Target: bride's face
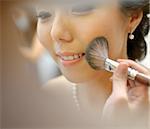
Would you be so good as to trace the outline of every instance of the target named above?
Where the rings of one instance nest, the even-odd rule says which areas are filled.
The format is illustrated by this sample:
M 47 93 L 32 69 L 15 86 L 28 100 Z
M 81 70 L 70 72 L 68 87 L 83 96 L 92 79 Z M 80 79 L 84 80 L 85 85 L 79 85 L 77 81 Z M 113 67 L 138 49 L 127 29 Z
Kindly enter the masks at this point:
M 91 80 L 98 76 L 103 75 L 103 71 L 96 71 L 91 68 L 86 61 L 84 56 L 85 50 L 90 42 L 97 37 L 103 36 L 107 38 L 109 47 L 109 57 L 113 59 L 122 58 L 126 58 L 126 41 L 128 33 L 128 19 L 124 16 L 119 7 L 117 3 L 106 5 L 100 5 L 96 7 L 92 5 L 83 4 L 71 7 L 66 9 L 58 8 L 52 9 L 52 11 L 48 8 L 45 7 L 41 9 L 38 9 L 38 13 L 39 17 L 38 21 L 37 30 L 38 36 L 42 44 L 46 47 L 66 78 L 73 82 L 81 83 L 85 81 Z

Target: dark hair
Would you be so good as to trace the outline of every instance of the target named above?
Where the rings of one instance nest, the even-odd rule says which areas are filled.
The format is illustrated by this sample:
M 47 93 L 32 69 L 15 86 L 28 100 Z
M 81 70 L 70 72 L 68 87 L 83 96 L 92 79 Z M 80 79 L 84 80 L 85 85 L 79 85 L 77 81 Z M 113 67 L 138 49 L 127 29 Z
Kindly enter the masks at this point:
M 147 53 L 147 47 L 146 42 L 144 37 L 148 34 L 150 26 L 149 23 L 149 17 L 148 19 L 147 14 L 149 14 L 149 0 L 121 0 L 121 8 L 124 13 L 133 13 L 131 12 L 142 10 L 143 12 L 143 17 L 140 23 L 136 29 L 133 33 L 135 37 L 133 40 L 130 40 L 128 37 L 127 46 L 127 50 L 128 58 L 134 60 L 138 59 L 139 60 L 143 60 Z

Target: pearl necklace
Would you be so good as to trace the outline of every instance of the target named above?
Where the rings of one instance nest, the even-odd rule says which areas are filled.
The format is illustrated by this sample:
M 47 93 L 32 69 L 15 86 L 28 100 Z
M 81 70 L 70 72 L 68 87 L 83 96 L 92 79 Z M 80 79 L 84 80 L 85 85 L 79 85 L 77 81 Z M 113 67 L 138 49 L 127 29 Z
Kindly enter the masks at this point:
M 79 101 L 77 95 L 77 88 L 76 84 L 73 84 L 72 91 L 74 101 L 78 110 L 80 111 L 81 110 Z

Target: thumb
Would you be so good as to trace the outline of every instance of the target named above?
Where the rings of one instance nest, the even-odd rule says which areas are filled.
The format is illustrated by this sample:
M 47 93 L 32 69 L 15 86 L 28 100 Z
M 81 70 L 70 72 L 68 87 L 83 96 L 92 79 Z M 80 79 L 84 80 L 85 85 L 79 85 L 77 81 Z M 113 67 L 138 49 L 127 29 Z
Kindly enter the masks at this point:
M 128 70 L 128 64 L 124 62 L 121 62 L 114 72 L 112 80 L 113 80 L 113 85 L 112 90 L 114 94 L 118 96 L 118 95 L 122 95 L 122 97 L 127 97 L 127 84 Z

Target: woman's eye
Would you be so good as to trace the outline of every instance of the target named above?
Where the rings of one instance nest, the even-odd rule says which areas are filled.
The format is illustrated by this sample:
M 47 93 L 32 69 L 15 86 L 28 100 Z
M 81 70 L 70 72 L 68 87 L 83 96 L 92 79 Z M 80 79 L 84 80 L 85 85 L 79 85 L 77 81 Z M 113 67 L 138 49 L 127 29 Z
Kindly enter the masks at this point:
M 41 11 L 38 15 L 39 16 L 36 16 L 42 20 L 44 20 L 51 17 L 53 15 L 50 13 L 45 11 Z
M 87 14 L 91 12 L 95 9 L 95 6 L 89 5 L 80 5 L 73 7 L 71 11 L 73 13 L 71 14 L 78 15 L 83 15 Z

